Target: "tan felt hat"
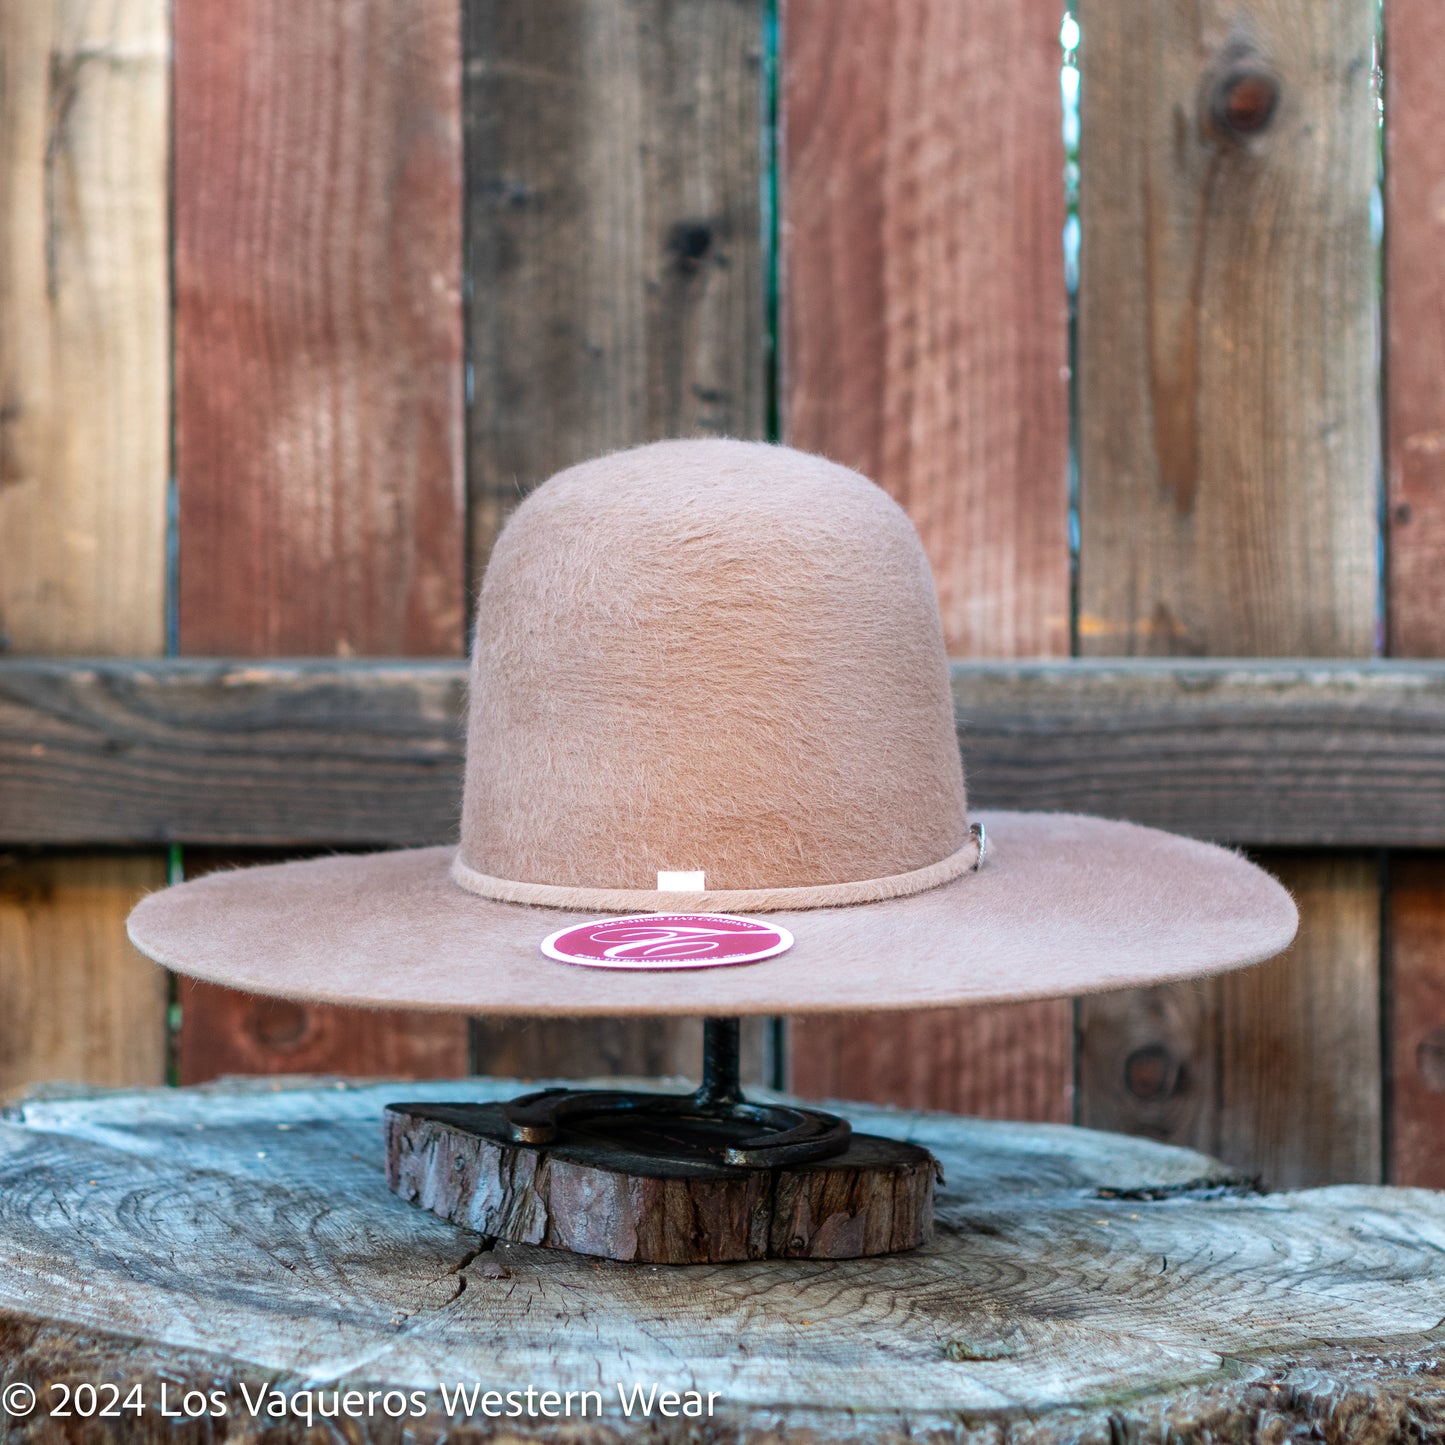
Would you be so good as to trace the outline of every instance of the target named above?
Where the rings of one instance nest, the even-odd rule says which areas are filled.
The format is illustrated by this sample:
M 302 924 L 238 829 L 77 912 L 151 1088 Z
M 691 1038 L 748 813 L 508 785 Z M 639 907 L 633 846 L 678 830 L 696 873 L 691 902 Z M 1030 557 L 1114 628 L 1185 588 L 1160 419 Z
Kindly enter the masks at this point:
M 256 992 L 339 1002 L 501 1014 L 732 1014 L 902 1008 L 1077 993 L 1164 981 L 1258 962 L 1286 948 L 1297 928 L 1296 908 L 1281 885 L 1236 853 L 1133 825 L 1071 815 L 993 813 L 969 820 L 934 586 L 919 539 L 902 509 L 863 476 L 820 458 L 768 444 L 718 440 L 661 442 L 573 467 L 552 478 L 522 504 L 498 541 L 483 583 L 473 652 L 465 787 L 458 846 L 328 858 L 216 874 L 148 896 L 130 916 L 130 936 L 141 950 L 172 969 Z M 543 956 L 541 942 L 573 921 L 657 912 L 761 916 L 793 933 L 793 947 L 760 963 L 659 972 L 579 968 Z

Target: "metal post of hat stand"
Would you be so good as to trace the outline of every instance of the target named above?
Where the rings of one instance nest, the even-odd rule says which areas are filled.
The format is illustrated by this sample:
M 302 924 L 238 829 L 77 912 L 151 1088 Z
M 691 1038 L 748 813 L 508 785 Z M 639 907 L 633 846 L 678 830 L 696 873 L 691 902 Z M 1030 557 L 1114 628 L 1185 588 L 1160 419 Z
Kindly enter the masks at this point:
M 681 1164 L 712 1162 L 747 1168 L 770 1168 L 830 1158 L 846 1149 L 850 1133 L 848 1122 L 830 1114 L 794 1106 L 750 1102 L 743 1097 L 740 1079 L 740 1023 L 735 1017 L 705 1021 L 702 1086 L 689 1096 L 639 1091 L 548 1089 L 525 1095 L 501 1106 L 513 1142 L 529 1144 L 556 1144 L 569 1137 L 578 1141 L 605 1137 L 628 1152 Z
M 704 1021 L 702 1083 L 695 1097 L 700 1104 L 730 1104 L 743 1101 L 740 1074 L 740 1020 L 736 1018 L 709 1018 Z
M 393 1104 L 386 1109 L 388 1181 L 395 1192 L 441 1216 L 500 1239 L 549 1245 L 616 1259 L 672 1264 L 770 1257 L 848 1258 L 914 1248 L 930 1236 L 935 1162 L 925 1149 L 893 1140 L 853 1134 L 846 1120 L 796 1104 L 750 1102 L 741 1092 L 739 1019 L 706 1019 L 701 1084 L 691 1094 L 557 1087 L 532 1092 L 500 1104 Z

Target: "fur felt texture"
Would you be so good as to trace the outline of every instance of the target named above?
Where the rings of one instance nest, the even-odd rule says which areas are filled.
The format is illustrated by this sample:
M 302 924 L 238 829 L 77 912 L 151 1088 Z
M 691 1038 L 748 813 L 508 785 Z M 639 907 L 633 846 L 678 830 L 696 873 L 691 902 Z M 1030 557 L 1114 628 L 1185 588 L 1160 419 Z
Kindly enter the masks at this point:
M 1288 946 L 1298 924 L 1293 902 L 1276 881 L 1236 853 L 1133 825 L 1071 815 L 983 813 L 990 844 L 982 866 L 907 897 L 768 913 L 796 936 L 788 953 L 748 966 L 652 973 L 571 968 L 540 954 L 545 935 L 609 909 L 584 890 L 638 890 L 653 898 L 659 872 L 704 872 L 705 895 L 665 894 L 669 909 L 739 890 L 844 888 L 844 897 L 874 896 L 896 874 L 945 879 L 969 832 L 937 604 L 923 550 L 905 514 L 871 482 L 828 461 L 757 443 L 693 441 L 654 444 L 564 471 L 525 501 L 498 541 L 483 587 L 474 652 L 461 846 L 320 859 L 213 874 L 146 897 L 129 918 L 130 937 L 144 953 L 172 969 L 253 992 L 353 1004 L 507 1015 L 779 1014 L 938 1006 L 1070 994 L 1157 983 L 1259 962 Z M 528 905 L 577 897 L 585 913 Z M 485 889 L 512 890 L 513 902 L 472 892 L 478 874 Z
M 922 546 L 908 517 L 886 493 L 855 471 L 785 447 L 729 440 L 664 441 L 590 461 L 557 474 L 523 502 L 498 539 L 483 582 L 474 643 L 461 856 L 470 875 L 566 889 L 652 891 L 659 871 L 703 871 L 708 892 L 813 887 L 888 878 L 937 864 L 967 844 L 965 794 L 935 592 Z
M 335 857 L 215 873 L 148 896 L 130 916 L 130 937 L 144 953 L 180 971 L 249 991 L 349 1004 L 534 1016 L 717 1015 L 841 1012 L 981 1003 L 1155 984 L 1258 962 L 1286 948 L 1298 925 L 1294 904 L 1277 881 L 1232 851 L 1135 825 L 1079 816 L 981 811 L 990 843 L 983 867 L 924 894 L 850 907 L 766 915 L 794 933 L 794 948 L 771 959 L 741 966 L 651 973 L 580 968 L 549 960 L 539 950 L 547 934 L 591 916 L 497 902 L 460 889 L 450 879 L 451 847 Z

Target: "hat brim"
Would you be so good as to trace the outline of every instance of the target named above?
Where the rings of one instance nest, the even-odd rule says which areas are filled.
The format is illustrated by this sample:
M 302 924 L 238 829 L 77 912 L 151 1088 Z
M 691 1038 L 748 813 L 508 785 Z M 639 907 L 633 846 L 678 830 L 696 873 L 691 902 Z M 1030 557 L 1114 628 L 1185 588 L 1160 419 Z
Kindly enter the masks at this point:
M 1087 993 L 1171 981 L 1258 963 L 1285 949 L 1299 923 L 1293 900 L 1279 883 L 1236 852 L 1136 825 L 1076 815 L 987 812 L 988 856 L 982 868 L 925 893 L 868 904 L 766 915 L 796 936 L 791 950 L 760 962 L 727 967 L 658 972 L 580 968 L 543 956 L 542 939 L 586 915 L 493 901 L 463 890 L 450 879 L 451 846 L 340 856 L 214 873 L 145 897 L 129 918 L 129 937 L 142 952 L 172 970 L 249 992 L 331 1003 L 496 1015 L 567 1016 L 796 1014 L 951 1006 Z

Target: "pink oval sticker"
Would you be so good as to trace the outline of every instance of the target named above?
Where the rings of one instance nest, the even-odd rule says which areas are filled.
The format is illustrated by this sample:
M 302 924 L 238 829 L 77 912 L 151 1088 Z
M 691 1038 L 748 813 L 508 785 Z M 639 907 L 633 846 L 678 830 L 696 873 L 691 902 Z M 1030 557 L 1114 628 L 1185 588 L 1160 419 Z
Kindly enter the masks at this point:
M 553 960 L 590 967 L 651 970 L 713 967 L 753 962 L 780 954 L 792 946 L 794 938 L 788 930 L 763 920 L 725 915 L 663 913 L 600 919 L 563 928 L 542 941 L 541 951 Z

